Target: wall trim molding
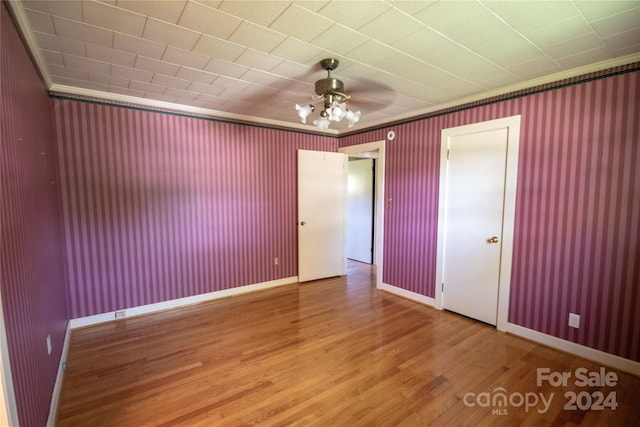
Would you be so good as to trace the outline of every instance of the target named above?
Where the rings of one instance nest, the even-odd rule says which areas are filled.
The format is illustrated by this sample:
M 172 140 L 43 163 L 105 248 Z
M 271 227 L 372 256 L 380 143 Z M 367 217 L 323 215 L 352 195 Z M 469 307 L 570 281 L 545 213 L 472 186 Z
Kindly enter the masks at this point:
M 635 376 L 640 377 L 640 362 L 635 361 L 566 340 L 530 329 L 513 323 L 508 322 L 506 332 L 546 346 L 590 360 L 627 373 Z
M 63 346 L 60 358 L 58 370 L 51 398 L 49 415 L 46 424 L 47 427 L 54 427 L 57 417 L 57 413 L 59 405 L 59 400 L 61 395 L 64 372 L 66 366 L 66 362 L 69 349 L 70 339 L 71 334 L 69 322 L 68 321 L 63 344 Z
M 298 276 L 294 276 L 285 278 L 227 289 L 181 298 L 140 306 L 123 309 L 127 312 L 124 318 L 128 318 L 192 305 L 200 303 L 243 294 L 285 285 L 296 283 L 298 282 Z M 74 329 L 120 320 L 115 317 L 116 310 L 104 313 L 69 320 L 69 329 Z
M 391 285 L 384 283 L 380 283 L 377 287 L 378 289 L 409 300 L 425 305 L 436 308 L 436 302 L 434 298 L 428 297 L 414 292 Z

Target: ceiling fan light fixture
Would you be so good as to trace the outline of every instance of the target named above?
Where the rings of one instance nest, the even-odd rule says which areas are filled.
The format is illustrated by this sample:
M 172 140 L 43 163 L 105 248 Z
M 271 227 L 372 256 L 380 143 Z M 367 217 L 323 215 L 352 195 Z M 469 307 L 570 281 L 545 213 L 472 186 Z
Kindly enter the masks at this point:
M 315 110 L 314 106 L 310 104 L 305 106 L 301 106 L 297 103 L 295 108 L 298 112 L 298 116 L 300 117 L 302 123 L 306 123 L 306 120 L 309 115 Z
M 320 64 L 328 72 L 327 77 L 319 80 L 315 82 L 315 89 L 316 95 L 312 96 L 312 99 L 322 104 L 322 109 L 320 112 L 321 119 L 314 120 L 313 124 L 322 130 L 329 128 L 330 122 L 339 122 L 347 118 L 349 128 L 359 121 L 361 115 L 360 111 L 354 112 L 348 109 L 346 102 L 350 99 L 350 96 L 344 92 L 344 85 L 342 81 L 331 76 L 331 71 L 335 70 L 339 64 L 339 60 L 332 58 L 321 60 Z M 306 123 L 306 119 L 315 109 L 315 105 L 301 106 L 296 103 L 296 109 L 300 118 L 302 123 Z

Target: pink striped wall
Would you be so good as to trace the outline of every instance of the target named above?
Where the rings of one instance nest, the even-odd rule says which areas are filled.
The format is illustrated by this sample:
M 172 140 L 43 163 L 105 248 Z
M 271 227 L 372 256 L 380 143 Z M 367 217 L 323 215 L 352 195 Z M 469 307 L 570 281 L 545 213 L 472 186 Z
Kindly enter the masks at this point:
M 296 194 L 296 150 L 300 148 L 330 151 L 338 149 L 336 139 L 123 108 L 66 100 L 55 100 L 55 122 L 59 152 L 71 317 L 75 318 L 297 275 Z M 281 258 L 278 267 L 273 264 L 273 257 Z
M 67 322 L 66 291 L 62 257 L 62 235 L 54 144 L 54 134 L 51 122 L 51 102 L 3 4 L 0 8 L 0 168 L 2 172 L 0 214 L 0 288 L 11 369 L 20 426 L 45 426 L 60 359 Z M 52 355 L 47 354 L 46 338 L 50 333 L 52 341 Z
M 384 262 L 383 282 L 428 296 L 434 297 L 440 133 L 441 129 L 520 114 L 522 118 L 514 253 L 509 321 L 519 325 L 640 362 L 640 102 L 640 71 L 593 81 L 342 138 L 340 144 L 346 146 L 384 139 L 389 129 L 396 131 L 396 139 L 387 142 L 385 197 L 393 199 L 393 206 L 385 211 Z M 568 312 L 580 313 L 582 325 L 579 330 L 567 327 Z

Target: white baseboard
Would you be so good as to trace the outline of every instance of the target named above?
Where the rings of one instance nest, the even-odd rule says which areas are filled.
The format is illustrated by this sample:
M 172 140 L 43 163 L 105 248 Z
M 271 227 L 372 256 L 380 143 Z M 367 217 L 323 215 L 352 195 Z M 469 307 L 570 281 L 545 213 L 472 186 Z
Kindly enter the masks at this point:
M 607 366 L 636 376 L 640 377 L 640 362 L 638 362 L 615 355 L 562 339 L 511 323 L 507 323 L 506 332 L 563 351 Z
M 58 370 L 52 394 L 50 405 L 50 410 L 46 425 L 48 427 L 54 427 L 57 416 L 57 411 L 59 404 L 59 400 L 61 392 L 64 372 L 64 367 L 66 363 L 69 348 L 70 338 L 70 328 L 68 323 L 66 328 L 62 351 L 58 365 Z
M 436 308 L 435 299 L 410 291 L 394 286 L 388 284 L 382 283 L 378 285 L 378 289 L 388 292 L 395 295 L 426 305 Z
M 640 362 L 638 362 L 559 338 L 530 329 L 511 323 L 507 322 L 506 332 L 535 342 L 543 345 L 575 355 L 601 364 L 636 376 L 640 377 Z M 435 299 L 400 288 L 383 283 L 378 286 L 379 289 L 413 301 L 436 308 Z
M 299 282 L 296 275 L 291 277 L 265 282 L 233 288 L 202 294 L 156 303 L 124 309 L 126 312 L 126 318 L 182 307 L 218 299 L 271 288 Z M 115 311 L 95 315 L 71 319 L 69 323 L 71 329 L 99 324 L 116 320 Z

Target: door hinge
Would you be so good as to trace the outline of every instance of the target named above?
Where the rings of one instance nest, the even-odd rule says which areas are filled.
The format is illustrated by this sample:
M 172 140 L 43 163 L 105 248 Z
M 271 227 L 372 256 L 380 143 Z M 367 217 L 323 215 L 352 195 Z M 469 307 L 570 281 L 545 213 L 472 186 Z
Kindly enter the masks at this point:
M 441 292 L 445 291 L 444 290 L 444 284 L 442 281 L 441 286 Z
M 448 150 L 447 148 L 447 160 L 449 160 L 450 152 L 449 148 Z

